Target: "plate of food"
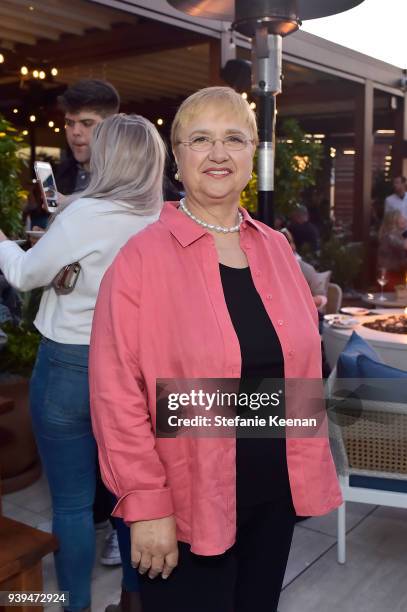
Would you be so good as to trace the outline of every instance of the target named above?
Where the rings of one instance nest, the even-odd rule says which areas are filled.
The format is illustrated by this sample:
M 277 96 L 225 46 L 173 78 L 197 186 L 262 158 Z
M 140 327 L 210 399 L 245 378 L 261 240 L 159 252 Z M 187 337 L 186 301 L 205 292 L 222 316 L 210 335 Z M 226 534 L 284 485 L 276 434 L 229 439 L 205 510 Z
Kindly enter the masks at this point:
M 324 316 L 324 319 L 330 327 L 341 329 L 351 329 L 360 322 L 357 319 L 348 315 L 342 314 L 330 314 Z
M 343 307 L 345 308 L 341 308 L 341 313 L 352 316 L 352 317 L 359 316 L 365 316 L 371 314 L 369 309 L 364 308 L 360 307 Z

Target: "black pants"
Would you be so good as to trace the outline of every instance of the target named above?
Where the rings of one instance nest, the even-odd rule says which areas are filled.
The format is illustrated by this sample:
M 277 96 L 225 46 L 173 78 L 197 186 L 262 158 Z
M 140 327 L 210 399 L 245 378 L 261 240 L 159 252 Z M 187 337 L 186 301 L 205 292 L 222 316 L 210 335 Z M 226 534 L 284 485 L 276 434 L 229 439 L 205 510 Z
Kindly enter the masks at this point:
M 115 528 L 111 513 L 113 510 L 116 502 L 114 497 L 111 492 L 107 489 L 102 480 L 98 460 L 97 463 L 95 498 L 93 508 L 93 518 L 95 524 L 105 522 L 103 521 L 109 520 L 113 528 Z
M 189 545 L 179 542 L 179 564 L 167 580 L 163 580 L 160 576 L 152 580 L 146 575 L 142 576 L 140 585 L 143 608 L 143 612 L 225 612 L 276 612 L 291 544 L 295 520 L 295 513 L 290 498 L 239 510 L 236 544 L 222 555 L 208 557 L 191 554 Z

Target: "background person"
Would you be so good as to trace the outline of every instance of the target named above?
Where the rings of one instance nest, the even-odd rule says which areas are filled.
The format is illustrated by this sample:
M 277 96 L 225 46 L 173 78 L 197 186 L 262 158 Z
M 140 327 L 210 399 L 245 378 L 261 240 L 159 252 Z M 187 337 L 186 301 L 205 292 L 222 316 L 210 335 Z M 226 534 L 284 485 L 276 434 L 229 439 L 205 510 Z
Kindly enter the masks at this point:
M 88 362 L 90 334 L 94 308 L 101 278 L 121 246 L 133 235 L 157 219 L 162 203 L 162 182 L 165 157 L 165 147 L 155 127 L 148 120 L 136 115 L 114 115 L 104 120 L 95 128 L 90 166 L 91 182 L 80 198 L 61 208 L 41 240 L 26 253 L 0 232 L 0 267 L 8 281 L 23 292 L 36 287 L 45 287 L 35 325 L 43 336 L 32 376 L 30 393 L 32 420 L 37 443 L 50 488 L 53 506 L 53 530 L 59 541 L 59 549 L 55 556 L 59 589 L 70 593 L 70 611 L 89 610 L 91 577 L 95 550 L 95 535 L 92 510 L 94 500 L 97 468 L 96 449 L 89 413 Z M 53 280 L 62 267 L 76 262 L 81 266 L 76 284 L 71 292 L 56 289 Z M 138 609 L 138 593 L 132 593 L 132 612 Z
M 172 146 L 186 194 L 185 201 L 166 203 L 159 220 L 125 245 L 105 276 L 99 294 L 92 333 L 90 367 L 92 417 L 104 481 L 119 499 L 114 514 L 131 524 L 133 562 L 140 570 L 143 612 L 166 610 L 181 612 L 229 612 L 276 611 L 291 542 L 296 515 L 326 514 L 342 502 L 328 439 L 241 439 L 208 437 L 164 439 L 156 438 L 156 378 L 240 378 L 243 383 L 265 378 L 321 378 L 321 352 L 316 310 L 310 292 L 285 237 L 253 219 L 239 205 L 241 193 L 250 178 L 257 139 L 255 115 L 241 95 L 226 87 L 212 87 L 193 94 L 179 108 L 172 127 Z
M 55 170 L 55 179 L 59 195 L 58 200 L 61 205 L 64 201 L 64 197 L 81 192 L 88 186 L 90 179 L 91 142 L 94 130 L 105 118 L 118 113 L 120 105 L 120 97 L 113 85 L 106 81 L 95 79 L 82 79 L 69 86 L 62 95 L 57 98 L 60 109 L 64 112 L 65 134 L 68 147 L 65 160 L 58 164 Z M 111 495 L 104 486 L 98 470 L 94 510 L 94 520 L 97 528 L 104 528 L 109 525 L 108 519 L 110 519 L 111 529 L 107 535 L 100 556 L 100 562 L 106 566 L 120 565 L 121 560 L 115 522 L 109 518 L 113 508 Z M 29 211 L 33 222 L 31 229 L 45 228 L 49 221 L 49 213 L 42 210 L 42 216 L 37 204 L 34 208 L 34 215 Z M 29 312 L 37 312 L 42 293 L 40 290 L 31 292 Z M 35 244 L 38 238 L 30 238 L 31 245 Z M 42 201 L 41 191 L 39 200 Z
M 297 248 L 300 252 L 306 245 L 314 254 L 319 248 L 319 233 L 316 227 L 309 219 L 309 215 L 307 207 L 299 204 L 292 213 L 290 223 L 288 224 L 288 228 L 294 239 Z
M 378 267 L 386 270 L 386 275 L 387 279 L 386 290 L 394 290 L 395 285 L 405 283 L 405 276 L 407 268 L 407 238 L 402 235 L 407 229 L 407 219 L 400 210 L 392 209 L 389 212 L 385 213 L 382 224 L 379 230 L 378 263 Z
M 407 220 L 407 185 L 406 178 L 402 176 L 398 176 L 393 178 L 393 193 L 385 199 L 385 214 L 393 210 L 399 210 Z
M 55 173 L 55 177 L 58 190 L 61 194 L 67 195 L 84 190 L 89 184 L 90 174 L 91 141 L 94 129 L 105 118 L 118 112 L 120 105 L 120 97 L 116 89 L 109 83 L 104 81 L 91 79 L 85 79 L 77 82 L 67 88 L 63 95 L 59 96 L 58 101 L 60 107 L 64 113 L 66 139 L 69 148 L 67 158 L 58 165 Z

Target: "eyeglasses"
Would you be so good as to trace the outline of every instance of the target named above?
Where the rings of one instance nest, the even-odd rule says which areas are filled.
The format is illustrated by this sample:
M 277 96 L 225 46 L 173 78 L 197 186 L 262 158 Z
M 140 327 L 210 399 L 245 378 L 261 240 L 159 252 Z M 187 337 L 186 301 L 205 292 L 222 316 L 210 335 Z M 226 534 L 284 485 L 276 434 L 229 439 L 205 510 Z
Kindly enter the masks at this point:
M 207 136 L 199 136 L 195 137 L 189 141 L 180 141 L 176 144 L 182 144 L 190 147 L 193 151 L 205 152 L 210 151 L 216 142 L 221 141 L 225 149 L 229 151 L 237 151 L 245 149 L 248 143 L 252 143 L 254 141 L 237 135 L 232 135 L 224 138 L 213 139 Z

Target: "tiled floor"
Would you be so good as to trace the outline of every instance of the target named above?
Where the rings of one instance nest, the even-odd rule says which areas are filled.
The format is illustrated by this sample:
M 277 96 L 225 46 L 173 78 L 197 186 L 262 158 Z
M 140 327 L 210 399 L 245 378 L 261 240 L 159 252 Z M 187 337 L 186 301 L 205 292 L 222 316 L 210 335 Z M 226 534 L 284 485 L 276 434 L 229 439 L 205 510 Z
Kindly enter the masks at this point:
M 280 612 L 407 612 L 407 510 L 348 503 L 347 508 L 347 562 L 344 567 L 336 563 L 336 513 L 321 517 L 309 519 L 298 524 L 296 528 L 279 608 Z M 33 526 L 46 530 L 50 530 L 51 505 L 46 481 L 42 477 L 38 482 L 23 491 L 3 496 L 3 511 L 5 515 Z M 92 586 L 92 612 L 103 612 L 107 604 L 119 599 L 121 568 L 107 568 L 96 563 Z M 56 589 L 56 582 L 52 555 L 44 560 L 44 577 L 45 589 L 49 591 Z M 101 532 L 98 536 L 98 550 L 100 551 L 104 536 Z M 264 610 L 252 612 L 268 612 Z

